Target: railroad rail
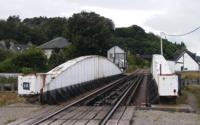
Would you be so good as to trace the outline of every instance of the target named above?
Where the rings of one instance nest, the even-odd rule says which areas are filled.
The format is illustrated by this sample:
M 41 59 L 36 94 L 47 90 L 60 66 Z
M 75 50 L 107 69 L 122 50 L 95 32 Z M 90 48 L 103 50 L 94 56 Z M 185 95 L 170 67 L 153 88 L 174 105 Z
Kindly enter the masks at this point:
M 135 80 L 130 82 L 131 83 L 133 84 L 129 84 L 131 85 L 127 87 L 127 88 L 119 99 L 120 100 L 117 100 L 115 104 L 114 104 L 110 110 L 105 116 L 100 123 L 100 125 L 105 125 L 107 122 L 117 109 L 123 102 L 127 97 L 129 93 L 130 94 L 133 89 L 134 89 L 134 90 L 131 95 L 128 99 L 128 103 L 132 102 L 131 101 L 132 96 L 134 95 L 136 91 L 138 86 L 139 86 L 141 79 L 142 81 L 143 76 L 141 75 L 139 75 Z
M 91 106 L 95 107 L 100 106 L 105 106 L 105 105 L 109 107 L 106 114 L 105 115 L 101 120 L 99 123 L 101 125 L 105 125 L 119 107 L 120 106 L 124 105 L 125 106 L 129 106 L 134 100 L 135 93 L 136 93 L 138 88 L 142 82 L 147 82 L 144 77 L 148 77 L 145 74 L 146 71 L 144 70 L 138 70 L 133 73 L 132 74 L 121 78 L 102 87 L 78 100 L 75 101 L 61 108 L 54 112 L 49 114 L 42 118 L 36 119 L 29 122 L 26 121 L 27 124 L 36 125 L 38 125 L 56 116 L 59 117 L 59 114 L 64 114 L 66 110 L 68 110 L 74 106 Z

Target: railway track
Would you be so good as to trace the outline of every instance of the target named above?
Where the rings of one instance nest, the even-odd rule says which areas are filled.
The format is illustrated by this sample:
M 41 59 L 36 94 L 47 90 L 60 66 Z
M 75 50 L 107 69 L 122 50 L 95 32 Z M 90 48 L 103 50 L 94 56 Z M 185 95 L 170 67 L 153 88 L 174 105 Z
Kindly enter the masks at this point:
M 119 79 L 106 85 L 87 95 L 82 98 L 71 103 L 67 105 L 57 109 L 52 113 L 48 113 L 40 117 L 35 119 L 31 119 L 17 123 L 17 124 L 30 125 L 49 125 L 58 124 L 67 125 L 75 123 L 76 122 L 74 121 L 83 122 L 79 124 L 88 124 L 106 125 L 108 122 L 113 116 L 115 112 L 121 109 L 123 113 L 123 115 L 128 108 L 128 106 L 129 106 L 133 103 L 135 98 L 133 97 L 135 96 L 139 86 L 144 82 L 148 82 L 144 79 L 148 76 L 144 74 L 148 71 L 142 70 L 138 70 L 132 74 Z M 81 119 L 89 119 L 87 120 L 83 120 L 81 121 Z M 90 123 L 92 121 L 95 123 Z

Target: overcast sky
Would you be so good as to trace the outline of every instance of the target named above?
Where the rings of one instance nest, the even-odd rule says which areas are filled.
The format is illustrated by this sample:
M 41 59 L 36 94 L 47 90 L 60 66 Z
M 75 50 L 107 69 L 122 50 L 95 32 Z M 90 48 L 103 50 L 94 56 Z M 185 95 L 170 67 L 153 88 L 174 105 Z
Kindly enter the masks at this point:
M 0 0 L 0 19 L 6 19 L 10 15 L 18 15 L 22 18 L 41 16 L 53 17 L 57 16 L 66 17 L 70 17 L 73 13 L 77 13 L 83 10 L 88 11 L 93 11 L 99 14 L 108 18 L 112 19 L 116 27 L 126 27 L 135 24 L 140 26 L 144 28 L 148 32 L 153 32 L 157 34 L 162 31 L 170 34 L 181 34 L 189 31 L 199 26 L 200 26 L 200 0 Z M 200 52 L 200 30 L 190 35 L 182 37 L 166 37 L 173 42 L 178 41 L 182 41 L 186 44 L 188 49 L 193 52 Z

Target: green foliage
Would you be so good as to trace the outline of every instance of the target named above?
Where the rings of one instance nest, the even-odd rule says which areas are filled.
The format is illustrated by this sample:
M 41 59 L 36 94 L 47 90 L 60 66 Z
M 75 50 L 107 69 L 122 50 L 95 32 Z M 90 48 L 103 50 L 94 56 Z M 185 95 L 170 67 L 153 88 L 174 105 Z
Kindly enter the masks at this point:
M 116 28 L 115 33 L 114 31 L 114 36 L 112 46 L 117 45 L 128 50 L 132 53 L 135 54 L 146 55 L 159 54 L 160 52 L 160 37 L 155 35 L 152 33 L 146 33 L 141 27 L 134 25 L 133 26 L 125 28 Z M 185 43 L 178 44 L 169 42 L 168 40 L 164 39 L 163 42 L 163 46 L 164 56 L 168 59 L 173 59 L 173 56 L 176 51 L 183 48 L 186 48 L 184 44 Z
M 7 58 L 12 56 L 13 54 L 13 53 L 7 50 L 1 49 L 0 50 L 0 62 L 1 62 Z
M 74 45 L 70 45 L 65 48 L 63 49 L 65 50 L 61 50 L 57 53 L 54 51 L 49 60 L 48 65 L 49 69 L 51 69 L 61 64 L 62 63 L 66 62 L 66 61 L 76 57 L 78 56 L 77 54 L 77 50 L 75 46 Z
M 0 72 L 21 72 L 25 71 L 26 73 L 27 69 L 29 71 L 38 72 L 45 71 L 47 68 L 47 61 L 46 57 L 41 50 L 40 50 L 36 48 L 32 48 L 20 54 L 14 55 L 16 56 L 11 57 L 0 63 Z
M 63 53 L 65 61 L 72 59 L 79 56 L 78 53 L 78 51 L 75 45 L 72 44 L 68 46 L 69 47 L 64 48 Z
M 0 20 L 0 40 L 11 39 L 18 41 L 18 43 L 25 44 L 31 41 L 34 44 L 39 45 L 52 39 L 56 37 L 61 36 L 66 37 L 66 31 L 67 19 L 65 18 L 57 17 L 53 18 L 41 17 L 27 18 L 22 21 L 21 20 L 19 17 L 20 16 L 11 16 L 6 20 Z
M 143 59 L 133 56 L 137 54 L 142 55 L 149 55 L 156 54 L 160 53 L 160 37 L 155 35 L 152 33 L 146 33 L 144 29 L 136 25 L 133 25 L 129 27 L 115 28 L 113 22 L 109 19 L 99 15 L 93 12 L 80 12 L 82 13 L 73 14 L 73 16 L 68 19 L 59 17 L 50 18 L 44 17 L 40 17 L 28 18 L 21 20 L 19 16 L 11 16 L 6 20 L 0 20 L 0 40 L 7 40 L 5 45 L 8 45 L 9 40 L 16 40 L 17 43 L 26 44 L 31 41 L 35 45 L 39 45 L 52 39 L 56 37 L 64 37 L 68 39 L 72 42 L 72 45 L 58 52 L 54 52 L 48 61 L 39 49 L 32 49 L 21 54 L 17 54 L 14 56 L 9 52 L 0 50 L 0 72 L 22 72 L 27 73 L 39 71 L 45 71 L 46 69 L 50 69 L 70 59 L 74 58 L 78 56 L 95 54 L 100 55 L 106 55 L 107 50 L 111 47 L 117 45 L 130 52 L 132 55 L 129 56 L 129 68 L 131 69 L 144 67 L 149 66 L 149 62 Z M 170 42 L 164 38 L 163 42 L 164 50 L 164 56 L 168 59 L 173 59 L 174 53 L 178 50 L 185 49 L 186 47 L 184 43 L 179 44 Z
M 25 74 L 29 74 L 37 72 L 35 71 L 31 68 L 26 67 L 22 67 L 21 70 L 22 73 Z
M 9 16 L 7 20 L 7 22 L 14 23 L 20 23 L 21 21 L 20 17 L 17 15 L 18 16 L 15 15 L 13 16 Z
M 81 55 L 96 54 L 105 55 L 110 46 L 109 45 L 112 34 L 112 33 L 114 30 L 114 25 L 112 21 L 93 12 L 87 13 L 89 12 L 80 12 L 82 13 L 75 14 L 71 17 L 68 19 L 68 23 L 67 28 L 68 29 L 67 34 L 67 38 L 74 44 L 78 51 L 80 56 Z
M 53 52 L 48 62 L 48 68 L 51 69 L 57 66 L 65 61 L 64 56 L 64 54 L 62 50 L 61 51 L 57 52 L 59 53 Z
M 115 33 L 114 31 L 115 36 L 122 37 L 132 37 L 137 38 L 145 36 L 145 30 L 140 27 L 136 25 L 132 25 L 132 26 L 125 28 L 116 28 Z
M 134 55 L 130 53 L 128 53 L 128 59 L 127 57 L 128 64 L 128 68 L 127 72 L 132 72 L 137 69 L 142 68 L 146 68 L 150 67 L 150 62 L 141 58 L 137 57 Z

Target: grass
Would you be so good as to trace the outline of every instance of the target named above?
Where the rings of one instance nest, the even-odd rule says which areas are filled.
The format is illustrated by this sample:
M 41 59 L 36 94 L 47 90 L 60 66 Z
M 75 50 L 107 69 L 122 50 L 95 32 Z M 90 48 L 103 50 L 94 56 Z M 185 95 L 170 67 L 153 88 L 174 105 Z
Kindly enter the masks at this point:
M 23 102 L 24 100 L 24 98 L 20 97 L 15 93 L 11 92 L 0 92 L 0 106 L 4 106 L 15 103 L 19 102 Z
M 200 86 L 196 85 L 193 85 L 185 87 L 186 91 L 187 91 L 191 93 L 196 97 L 199 109 L 200 109 Z
M 188 104 L 187 100 L 188 96 L 187 94 L 188 92 L 193 94 L 195 97 L 197 101 L 198 108 L 200 109 L 200 86 L 198 85 L 192 85 L 188 86 L 185 86 L 182 90 L 182 94 L 177 100 L 177 104 Z
M 196 71 L 195 73 L 195 71 L 193 72 L 189 71 L 191 72 L 187 71 L 189 72 L 182 72 L 181 74 L 181 78 L 184 79 L 196 79 L 200 78 L 200 72 Z
M 184 88 L 183 87 L 182 94 L 178 99 L 177 97 L 177 104 L 187 104 L 187 97 L 188 99 L 187 90 Z

